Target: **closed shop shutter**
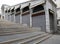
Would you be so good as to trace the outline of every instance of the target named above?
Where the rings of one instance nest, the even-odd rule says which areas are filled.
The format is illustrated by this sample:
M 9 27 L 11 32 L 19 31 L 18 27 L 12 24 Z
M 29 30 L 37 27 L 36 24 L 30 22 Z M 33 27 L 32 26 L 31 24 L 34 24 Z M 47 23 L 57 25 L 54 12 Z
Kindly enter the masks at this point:
M 46 28 L 45 19 L 45 15 L 43 14 L 41 15 L 37 15 L 32 17 L 32 26 L 35 27 L 40 27 L 42 31 L 47 31 L 45 30 Z
M 30 14 L 25 14 L 27 15 L 23 15 L 22 18 L 22 22 L 23 24 L 27 24 L 29 27 L 30 23 Z
M 15 21 L 16 23 L 20 23 L 20 14 L 16 15 L 15 16 Z
M 14 22 L 14 15 L 11 15 L 11 21 Z

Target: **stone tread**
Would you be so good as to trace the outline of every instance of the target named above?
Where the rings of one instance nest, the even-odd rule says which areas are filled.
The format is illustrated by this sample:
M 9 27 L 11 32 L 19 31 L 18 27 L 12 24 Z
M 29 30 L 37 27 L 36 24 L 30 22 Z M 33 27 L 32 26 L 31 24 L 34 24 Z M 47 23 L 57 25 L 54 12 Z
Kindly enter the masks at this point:
M 49 35 L 50 34 L 46 33 L 38 36 L 33 37 L 35 38 L 31 38 L 27 40 L 21 42 L 20 40 L 20 44 L 34 44 L 38 43 L 39 39 L 40 41 L 41 39 L 42 38 Z M 45 37 L 45 39 L 46 39 L 46 38 Z
M 17 40 L 21 40 L 22 39 L 27 38 L 38 35 L 43 33 L 45 32 L 34 32 L 30 33 L 20 34 L 11 35 L 5 36 L 0 36 L 0 44 L 3 43 L 9 42 Z

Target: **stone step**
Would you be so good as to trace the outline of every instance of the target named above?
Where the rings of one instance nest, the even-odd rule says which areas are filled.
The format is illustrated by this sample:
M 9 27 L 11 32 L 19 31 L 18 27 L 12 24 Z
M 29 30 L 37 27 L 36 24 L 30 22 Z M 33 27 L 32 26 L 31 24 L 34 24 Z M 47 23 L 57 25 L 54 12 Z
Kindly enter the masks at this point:
M 15 25 L 11 26 L 0 26 L 0 28 L 3 28 L 1 29 L 6 28 L 28 28 L 30 27 L 19 26 L 15 26 L 17 25 L 13 26 Z
M 35 39 L 37 36 L 39 36 L 45 33 L 44 32 L 32 32 L 32 33 L 20 34 L 20 35 L 16 35 L 16 36 L 15 35 L 12 35 L 12 38 L 14 38 L 14 39 L 11 39 L 11 38 L 9 40 L 5 40 L 6 38 L 8 39 L 6 36 L 4 38 L 5 38 L 4 41 L 0 41 L 0 44 L 11 44 L 16 42 L 18 43 L 19 42 L 20 43 L 20 40 L 22 44 L 22 40 L 24 42 L 26 40 L 27 41 L 28 40 L 29 41 L 29 40 L 34 38 Z M 7 36 L 10 37 L 11 35 Z M 2 40 L 2 38 L 0 38 Z M 19 37 L 18 36 L 19 36 Z M 18 37 L 18 38 L 17 37 Z
M 2 24 L 1 22 L 0 27 L 14 27 L 12 26 L 19 27 L 26 27 L 26 26 L 19 24 L 21 25 L 15 24 Z
M 21 32 L 6 32 L 0 33 L 0 36 L 5 36 L 17 34 L 21 34 L 28 33 L 32 33 L 29 31 L 25 31 Z
M 29 28 L 28 26 L 25 26 L 21 24 L 17 24 L 17 23 L 9 22 L 10 21 L 2 20 L 2 19 L 0 20 L 0 29 L 1 31 L 0 32 L 5 31 L 5 30 L 8 31 L 9 30 L 10 31 L 10 30 L 13 31 L 15 29 L 15 30 L 18 30 L 19 29 L 19 30 L 26 30 L 26 29 L 30 31 L 31 30 L 31 31 L 40 31 L 41 29 L 38 29 L 38 28 Z M 12 30 L 11 30 L 12 29 Z M 30 30 L 29 29 L 30 29 Z
M 0 35 L 7 35 L 5 34 L 9 35 L 8 34 L 20 33 L 24 32 L 22 33 L 29 32 L 30 31 L 28 27 L 27 29 L 27 27 L 22 25 L 23 24 L 19 24 L 11 22 L 4 20 L 0 20 Z
M 46 34 L 39 35 L 29 39 L 25 40 L 21 41 L 23 42 L 20 41 L 20 44 L 34 44 L 40 40 L 42 38 L 49 35 L 48 33 L 44 33 Z
M 12 34 L 20 32 L 18 33 L 30 32 L 34 32 L 28 29 L 22 28 L 19 29 L 8 29 L 0 30 L 0 35 L 4 34 L 2 35 L 6 34 L 4 35 L 8 34 Z
M 26 28 L 27 27 L 16 25 L 8 26 L 4 25 L 6 26 L 2 25 L 1 24 L 0 28 L 22 28 L 20 27 L 24 28 L 22 27 Z
M 22 33 L 27 32 L 38 32 L 36 31 L 40 32 L 40 30 L 31 28 L 25 27 L 22 28 L 22 27 L 18 28 L 1 28 L 0 31 L 0 35 L 4 35 L 17 33 L 21 33 L 22 31 Z
M 49 35 L 45 37 L 40 39 L 33 44 L 39 44 L 44 41 L 52 37 L 51 33 L 50 35 Z
M 0 21 L 0 24 L 3 25 L 10 26 L 14 25 L 19 26 L 24 26 L 26 25 L 15 23 L 7 21 L 3 20 L 5 21 Z
M 12 23 L 13 22 L 9 23 L 7 20 L 6 22 L 4 21 L 2 22 L 0 22 L 0 28 L 5 27 L 28 27 L 23 25 L 22 24 Z
M 39 30 L 37 31 L 37 29 L 28 28 L 24 28 L 23 26 L 23 28 L 21 27 L 19 28 L 4 28 L 0 29 L 0 35 L 5 35 L 10 34 L 19 33 L 30 32 L 42 32 Z

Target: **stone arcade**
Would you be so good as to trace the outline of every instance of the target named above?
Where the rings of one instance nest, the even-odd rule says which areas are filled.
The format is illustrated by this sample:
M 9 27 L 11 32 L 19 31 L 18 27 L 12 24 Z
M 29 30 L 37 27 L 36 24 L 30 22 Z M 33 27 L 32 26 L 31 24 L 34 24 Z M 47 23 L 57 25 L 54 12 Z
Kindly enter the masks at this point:
M 9 21 L 21 24 L 24 24 L 30 27 L 34 27 L 41 28 L 42 32 L 43 31 L 51 33 L 49 32 L 55 32 L 57 29 L 57 17 L 56 8 L 56 4 L 51 0 L 33 0 L 26 2 L 22 3 L 12 6 L 3 5 L 5 8 L 1 10 L 3 10 L 2 14 L 3 12 L 4 14 L 4 19 Z M 7 7 L 5 7 L 5 6 L 6 6 Z

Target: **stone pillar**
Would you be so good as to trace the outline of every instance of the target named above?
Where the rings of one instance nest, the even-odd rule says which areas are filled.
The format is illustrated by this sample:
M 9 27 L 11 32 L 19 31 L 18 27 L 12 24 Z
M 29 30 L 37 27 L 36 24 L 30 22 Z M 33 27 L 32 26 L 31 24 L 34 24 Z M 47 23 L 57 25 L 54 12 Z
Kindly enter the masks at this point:
M 2 11 L 2 15 L 4 16 L 4 21 L 5 19 L 5 11 L 6 10 Z
M 20 9 L 21 14 L 20 15 L 20 24 L 22 24 L 22 9 Z
M 5 19 L 5 15 L 6 15 L 4 10 L 4 21 Z
M 32 11 L 33 11 L 31 7 L 30 9 L 30 27 L 32 27 Z
M 8 20 L 8 9 L 6 15 L 6 20 Z
M 15 18 L 16 10 L 14 10 L 14 21 L 15 23 Z
M 8 12 L 8 8 L 7 11 L 7 20 L 8 22 L 8 17 L 9 13 Z
M 15 21 L 15 13 L 14 15 L 14 23 Z
M 11 20 L 11 9 L 10 11 L 10 22 Z
M 44 6 L 45 13 L 46 23 L 46 32 L 50 33 L 51 32 L 50 29 L 50 21 L 49 16 L 48 5 L 46 3 Z
M 10 22 L 11 20 L 11 13 L 10 15 Z
M 4 19 L 7 20 L 6 18 L 6 14 L 7 14 L 4 9 Z
M 7 20 L 7 11 L 5 14 L 5 20 Z

